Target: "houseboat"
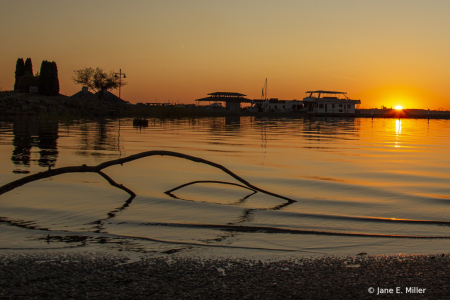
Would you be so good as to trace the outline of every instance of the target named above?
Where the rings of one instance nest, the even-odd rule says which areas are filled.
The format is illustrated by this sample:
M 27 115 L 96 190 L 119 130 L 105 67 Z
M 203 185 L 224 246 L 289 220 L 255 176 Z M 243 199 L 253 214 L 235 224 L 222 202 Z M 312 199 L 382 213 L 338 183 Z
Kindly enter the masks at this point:
M 252 112 L 272 112 L 276 113 L 301 112 L 303 111 L 303 105 L 302 101 L 298 100 L 280 100 L 277 98 L 271 98 L 267 100 L 263 100 L 255 99 L 252 101 L 252 105 L 249 111 Z
M 319 90 L 317 91 L 310 91 L 306 92 L 307 96 L 303 100 L 303 110 L 309 114 L 337 115 L 351 115 L 359 112 L 359 109 L 361 102 L 360 100 L 352 100 L 348 98 L 345 92 L 325 91 Z

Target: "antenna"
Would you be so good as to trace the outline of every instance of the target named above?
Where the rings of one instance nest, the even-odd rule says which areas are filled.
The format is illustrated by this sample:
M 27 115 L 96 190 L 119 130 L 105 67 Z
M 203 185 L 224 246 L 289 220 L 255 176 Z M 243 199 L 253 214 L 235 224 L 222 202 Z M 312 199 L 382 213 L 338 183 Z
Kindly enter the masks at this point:
M 265 80 L 265 100 L 267 100 L 267 77 Z
M 265 83 L 262 89 L 261 100 L 267 100 L 267 77 L 265 80 Z

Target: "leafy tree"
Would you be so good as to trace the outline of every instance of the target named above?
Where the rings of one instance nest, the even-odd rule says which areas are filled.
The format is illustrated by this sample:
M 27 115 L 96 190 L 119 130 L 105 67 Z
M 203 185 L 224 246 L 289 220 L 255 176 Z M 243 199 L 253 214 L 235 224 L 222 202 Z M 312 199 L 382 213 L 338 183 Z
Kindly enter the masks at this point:
M 102 69 L 97 67 L 95 70 L 91 67 L 83 69 L 74 70 L 75 75 L 72 78 L 76 84 L 81 84 L 91 90 L 98 92 L 101 99 L 103 99 L 103 92 L 112 89 L 116 89 L 127 84 L 126 82 L 119 80 L 121 79 L 115 75 L 117 74 L 113 71 L 106 72 Z
M 74 70 L 75 75 L 72 78 L 76 84 L 81 84 L 85 87 L 87 87 L 94 90 L 94 88 L 91 84 L 91 78 L 92 78 L 95 71 L 94 69 L 89 67 L 89 68 L 80 69 L 78 70 Z
M 24 65 L 24 70 L 26 74 L 27 72 L 32 75 L 33 75 L 33 70 L 31 58 L 27 58 Z
M 18 89 L 18 85 L 19 79 L 20 77 L 25 75 L 25 66 L 23 58 L 18 58 L 16 64 L 15 79 L 14 90 L 16 90 Z

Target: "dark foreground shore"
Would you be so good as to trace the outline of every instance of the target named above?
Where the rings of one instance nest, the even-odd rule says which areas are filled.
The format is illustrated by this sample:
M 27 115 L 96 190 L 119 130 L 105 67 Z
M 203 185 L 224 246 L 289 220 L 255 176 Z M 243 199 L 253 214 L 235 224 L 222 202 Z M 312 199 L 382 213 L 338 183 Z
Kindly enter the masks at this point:
M 114 256 L 107 254 L 36 254 L 11 253 L 0 255 L 0 299 L 376 299 L 393 298 L 416 299 L 450 299 L 450 255 L 436 255 L 369 257 L 330 257 L 314 259 L 299 259 L 270 262 L 222 259 L 208 260 L 185 258 L 159 258 L 143 257 L 134 262 L 123 256 Z M 378 288 L 386 292 L 378 294 Z

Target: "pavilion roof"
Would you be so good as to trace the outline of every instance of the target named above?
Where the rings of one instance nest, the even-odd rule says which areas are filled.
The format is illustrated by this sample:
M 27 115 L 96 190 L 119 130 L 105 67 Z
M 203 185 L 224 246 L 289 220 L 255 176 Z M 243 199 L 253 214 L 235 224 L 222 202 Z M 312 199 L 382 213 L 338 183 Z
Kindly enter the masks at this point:
M 209 97 L 207 97 L 194 100 L 197 101 L 222 101 L 226 102 L 251 103 L 251 99 L 244 98 L 245 95 L 240 93 L 230 92 L 217 92 L 213 93 L 208 93 Z
M 330 91 L 316 90 L 318 91 L 308 91 L 305 93 L 315 93 L 330 94 L 347 94 L 346 92 L 342 92 Z
M 208 95 L 215 97 L 242 97 L 247 96 L 244 94 L 232 92 L 215 92 L 213 93 L 209 93 Z

